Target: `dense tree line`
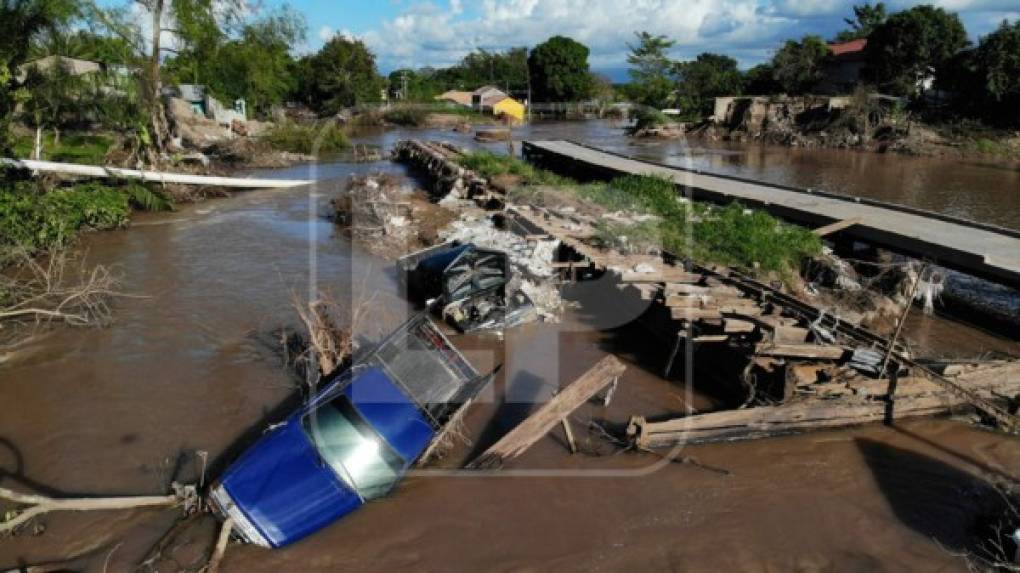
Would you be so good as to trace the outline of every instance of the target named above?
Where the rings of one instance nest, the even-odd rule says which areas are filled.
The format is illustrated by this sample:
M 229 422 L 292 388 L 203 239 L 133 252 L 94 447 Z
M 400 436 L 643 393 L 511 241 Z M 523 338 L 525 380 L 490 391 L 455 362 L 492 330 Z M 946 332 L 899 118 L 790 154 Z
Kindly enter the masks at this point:
M 980 118 L 996 125 L 1020 126 L 1020 22 L 1006 22 L 973 47 L 957 14 L 925 4 L 890 14 L 883 3 L 854 6 L 852 18 L 844 19 L 848 27 L 832 40 L 838 42 L 867 39 L 861 83 L 865 88 L 910 99 L 918 108 L 925 108 L 925 96 L 938 89 L 943 100 L 940 113 Z M 833 59 L 826 40 L 814 34 L 783 42 L 769 61 L 742 72 L 737 69 L 736 61 L 722 54 L 704 53 L 689 61 L 673 62 L 667 54 L 674 44 L 668 37 L 639 32 L 629 55 L 631 82 L 625 89 L 630 100 L 658 108 L 676 107 L 686 119 L 697 119 L 711 113 L 713 97 L 737 95 L 811 94 L 818 89 Z

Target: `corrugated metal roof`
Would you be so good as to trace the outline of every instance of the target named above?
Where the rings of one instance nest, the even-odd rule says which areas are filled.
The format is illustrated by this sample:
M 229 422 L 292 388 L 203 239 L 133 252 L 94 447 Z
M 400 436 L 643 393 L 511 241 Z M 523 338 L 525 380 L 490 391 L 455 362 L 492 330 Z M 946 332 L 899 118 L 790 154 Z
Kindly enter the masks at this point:
M 862 38 L 846 42 L 833 44 L 829 44 L 830 52 L 835 56 L 840 56 L 848 54 L 854 54 L 858 52 L 862 52 L 867 46 L 867 38 Z

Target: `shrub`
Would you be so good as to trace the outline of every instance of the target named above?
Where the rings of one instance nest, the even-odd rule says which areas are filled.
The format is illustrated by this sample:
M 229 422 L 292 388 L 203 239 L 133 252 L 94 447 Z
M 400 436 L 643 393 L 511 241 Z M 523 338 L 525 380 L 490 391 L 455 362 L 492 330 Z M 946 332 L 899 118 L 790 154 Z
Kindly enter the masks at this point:
M 418 106 L 399 106 L 390 109 L 383 113 L 383 118 L 385 122 L 395 125 L 411 127 L 420 127 L 426 124 L 429 111 Z
M 634 114 L 634 125 L 629 128 L 628 132 L 633 134 L 645 129 L 665 125 L 671 123 L 671 119 L 660 111 L 653 108 L 640 108 Z
M 330 121 L 324 124 L 301 124 L 290 122 L 278 124 L 267 132 L 263 137 L 276 150 L 309 155 L 315 153 L 322 155 L 336 154 L 349 149 L 351 145 L 344 130 L 335 122 Z
M 41 193 L 31 184 L 22 184 L 0 191 L 0 245 L 7 247 L 20 247 L 34 251 L 65 245 L 71 241 L 80 230 L 88 228 L 99 230 L 123 227 L 127 224 L 130 211 L 128 194 L 119 189 L 95 183 Z

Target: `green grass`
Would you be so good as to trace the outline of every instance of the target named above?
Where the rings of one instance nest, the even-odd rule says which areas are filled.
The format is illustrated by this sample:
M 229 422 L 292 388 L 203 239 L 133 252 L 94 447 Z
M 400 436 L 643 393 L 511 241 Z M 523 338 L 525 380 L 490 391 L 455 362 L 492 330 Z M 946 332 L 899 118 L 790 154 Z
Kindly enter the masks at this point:
M 652 215 L 654 219 L 631 223 L 602 221 L 597 224 L 596 239 L 606 246 L 629 252 L 647 252 L 661 249 L 703 263 L 716 263 L 775 273 L 785 278 L 796 272 L 804 259 L 821 254 L 821 240 L 806 228 L 785 223 L 760 210 L 747 210 L 735 203 L 724 207 L 684 201 L 678 194 L 674 183 L 667 179 L 648 176 L 625 176 L 606 183 L 583 184 L 534 167 L 515 158 L 484 152 L 474 152 L 462 159 L 461 164 L 487 178 L 499 175 L 513 175 L 519 178 L 521 190 L 514 190 L 515 197 L 529 197 L 538 187 L 547 186 L 571 193 L 610 212 L 627 212 L 639 215 Z
M 334 122 L 331 121 L 323 125 L 314 124 L 282 123 L 277 125 L 266 133 L 263 137 L 275 150 L 295 153 L 327 155 L 339 153 L 350 149 L 351 145 L 347 136 L 343 129 Z
M 45 191 L 33 182 L 21 182 L 0 187 L 0 253 L 16 249 L 35 252 L 66 246 L 83 230 L 107 230 L 127 226 L 132 209 L 155 211 L 173 209 L 172 201 L 160 191 L 135 183 L 113 186 L 97 183 L 87 183 Z
M 86 229 L 106 230 L 126 226 L 131 209 L 129 195 L 121 189 L 94 183 L 79 185 L 69 188 L 40 192 L 35 184 L 23 183 L 0 191 L 0 246 L 7 248 L 22 248 L 32 252 L 68 245 L 80 231 Z
M 487 179 L 503 175 L 512 175 L 520 178 L 520 184 L 528 186 L 537 186 L 541 185 L 561 187 L 576 187 L 577 183 L 572 180 L 557 175 L 551 172 L 539 169 L 529 164 L 511 157 L 486 151 L 478 151 L 462 157 L 460 164 L 464 167 L 470 169 Z
M 428 116 L 430 111 L 420 106 L 409 105 L 407 106 L 397 106 L 389 109 L 383 113 L 383 118 L 385 122 L 395 125 L 411 127 L 420 127 L 426 125 Z
M 74 133 L 62 134 L 59 145 L 53 145 L 54 137 L 52 131 L 46 131 L 42 139 L 43 149 L 42 160 L 92 165 L 103 165 L 107 153 L 115 141 L 115 137 L 105 134 L 81 133 Z M 16 138 L 14 150 L 18 158 L 30 158 L 34 148 L 34 136 L 27 135 Z

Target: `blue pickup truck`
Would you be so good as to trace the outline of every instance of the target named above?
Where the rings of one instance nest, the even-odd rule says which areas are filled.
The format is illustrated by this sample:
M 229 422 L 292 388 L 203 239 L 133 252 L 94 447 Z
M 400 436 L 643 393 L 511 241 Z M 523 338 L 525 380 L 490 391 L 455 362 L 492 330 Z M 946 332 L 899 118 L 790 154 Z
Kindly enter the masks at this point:
M 489 378 L 480 376 L 425 314 L 414 317 L 370 351 L 356 359 L 352 367 L 327 384 L 315 396 L 282 423 L 276 425 L 229 467 L 211 490 L 212 509 L 223 519 L 233 518 L 235 533 L 251 544 L 274 548 L 290 544 L 318 531 L 370 501 L 385 496 L 420 457 L 453 416 L 479 392 Z

